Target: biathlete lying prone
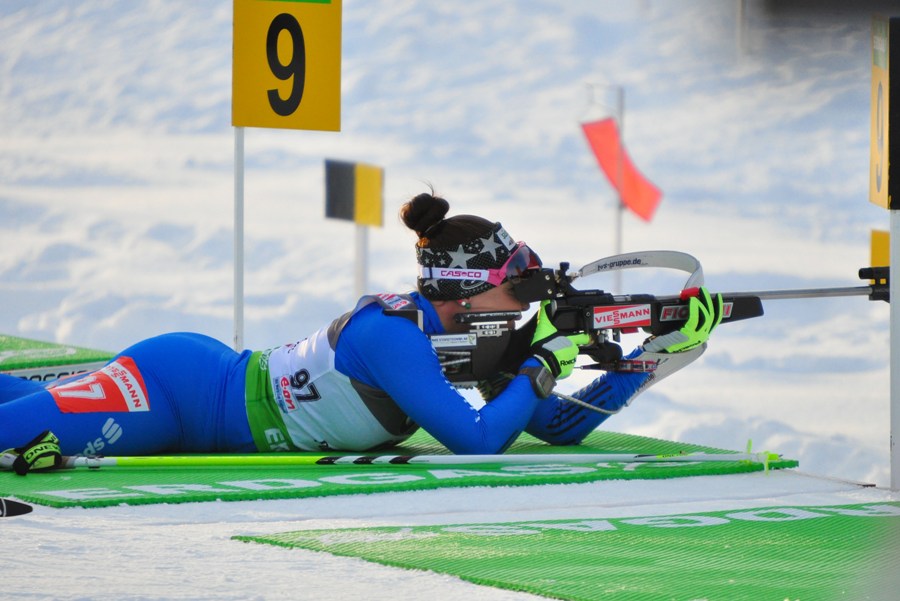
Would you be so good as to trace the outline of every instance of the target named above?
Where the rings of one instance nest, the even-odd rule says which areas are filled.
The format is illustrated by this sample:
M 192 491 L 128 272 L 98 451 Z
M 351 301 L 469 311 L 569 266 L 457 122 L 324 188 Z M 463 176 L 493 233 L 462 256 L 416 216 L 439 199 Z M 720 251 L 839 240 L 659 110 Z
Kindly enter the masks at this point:
M 455 454 L 501 454 L 524 431 L 553 445 L 574 445 L 651 384 L 693 361 L 705 350 L 708 337 L 722 317 L 722 296 L 711 297 L 705 289 L 689 303 L 693 317 L 683 329 L 646 341 L 626 357 L 651 361 L 664 357 L 667 368 L 650 373 L 606 372 L 572 396 L 605 412 L 597 412 L 566 401 L 551 393 L 555 381 L 571 375 L 580 346 L 588 342 L 587 334 L 563 335 L 550 322 L 545 301 L 530 323 L 516 331 L 526 333 L 521 362 L 480 388 L 488 402 L 476 409 L 447 379 L 429 335 L 467 331 L 455 316 L 464 312 L 525 311 L 530 305 L 517 297 L 515 283 L 542 266 L 538 257 L 524 242 L 516 242 L 499 223 L 470 215 L 448 216 L 448 202 L 425 192 L 405 203 L 400 212 L 403 223 L 417 234 L 417 292 L 363 296 L 354 308 L 303 340 L 266 350 L 237 352 L 210 337 L 193 333 L 171 333 L 144 340 L 120 352 L 105 368 L 48 385 L 0 375 L 0 449 L 7 449 L 3 461 L 19 473 L 58 466 L 61 455 L 133 455 L 291 451 L 366 451 L 397 445 L 421 427 Z M 421 323 L 395 315 L 410 308 L 421 313 Z

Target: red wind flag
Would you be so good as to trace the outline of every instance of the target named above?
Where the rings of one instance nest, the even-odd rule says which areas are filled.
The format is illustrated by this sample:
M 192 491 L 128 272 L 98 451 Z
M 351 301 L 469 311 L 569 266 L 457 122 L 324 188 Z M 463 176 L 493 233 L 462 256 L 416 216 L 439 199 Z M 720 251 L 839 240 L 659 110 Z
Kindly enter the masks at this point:
M 583 131 L 600 166 L 614 188 L 619 192 L 622 202 L 636 214 L 646 221 L 650 221 L 660 201 L 661 193 L 659 189 L 636 169 L 622 145 L 616 121 L 612 117 L 601 120 L 582 124 Z

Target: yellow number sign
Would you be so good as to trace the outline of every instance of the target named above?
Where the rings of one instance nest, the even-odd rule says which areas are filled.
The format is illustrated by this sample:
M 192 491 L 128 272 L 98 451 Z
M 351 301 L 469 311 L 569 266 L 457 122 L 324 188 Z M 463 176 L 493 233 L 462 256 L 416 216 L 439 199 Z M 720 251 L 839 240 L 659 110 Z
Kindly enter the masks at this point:
M 341 25 L 341 0 L 234 0 L 232 103 L 232 125 L 238 127 L 260 127 L 340 131 Z

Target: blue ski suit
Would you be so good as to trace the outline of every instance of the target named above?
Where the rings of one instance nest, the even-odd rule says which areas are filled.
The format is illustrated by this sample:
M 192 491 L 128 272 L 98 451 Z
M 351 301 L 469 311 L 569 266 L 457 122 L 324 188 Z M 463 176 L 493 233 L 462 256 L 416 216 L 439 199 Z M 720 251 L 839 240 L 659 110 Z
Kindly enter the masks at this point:
M 456 454 L 503 452 L 524 430 L 553 445 L 577 444 L 608 416 L 556 398 L 539 399 L 526 376 L 515 376 L 498 395 L 477 410 L 447 381 L 428 335 L 445 333 L 434 307 L 415 291 L 409 295 L 383 295 L 362 298 L 356 308 L 305 340 L 264 351 L 239 353 L 210 337 L 193 333 L 171 333 L 144 340 L 120 352 L 104 369 L 44 385 L 0 374 L 0 449 L 23 445 L 47 428 L 59 437 L 63 455 L 141 455 L 190 452 L 218 453 L 289 450 L 367 450 L 399 444 L 420 427 Z M 646 373 L 606 373 L 572 396 L 613 413 L 626 404 L 653 378 Z M 414 321 L 386 314 L 384 308 L 411 303 L 422 315 L 422 329 Z M 530 358 L 524 363 L 537 366 L 537 359 Z

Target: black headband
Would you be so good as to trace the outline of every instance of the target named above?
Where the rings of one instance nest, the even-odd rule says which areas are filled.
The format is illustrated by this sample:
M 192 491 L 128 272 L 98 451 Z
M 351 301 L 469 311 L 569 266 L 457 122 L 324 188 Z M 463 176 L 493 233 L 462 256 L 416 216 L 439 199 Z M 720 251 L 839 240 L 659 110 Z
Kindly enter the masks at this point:
M 418 264 L 424 268 L 452 268 L 485 270 L 499 268 L 505 264 L 516 245 L 514 241 L 498 222 L 487 232 L 464 243 L 447 248 L 416 248 Z M 434 300 L 450 300 L 466 298 L 479 294 L 492 288 L 493 284 L 483 280 L 469 280 L 454 278 L 435 278 L 432 270 L 426 269 L 417 280 L 418 290 L 427 298 Z

